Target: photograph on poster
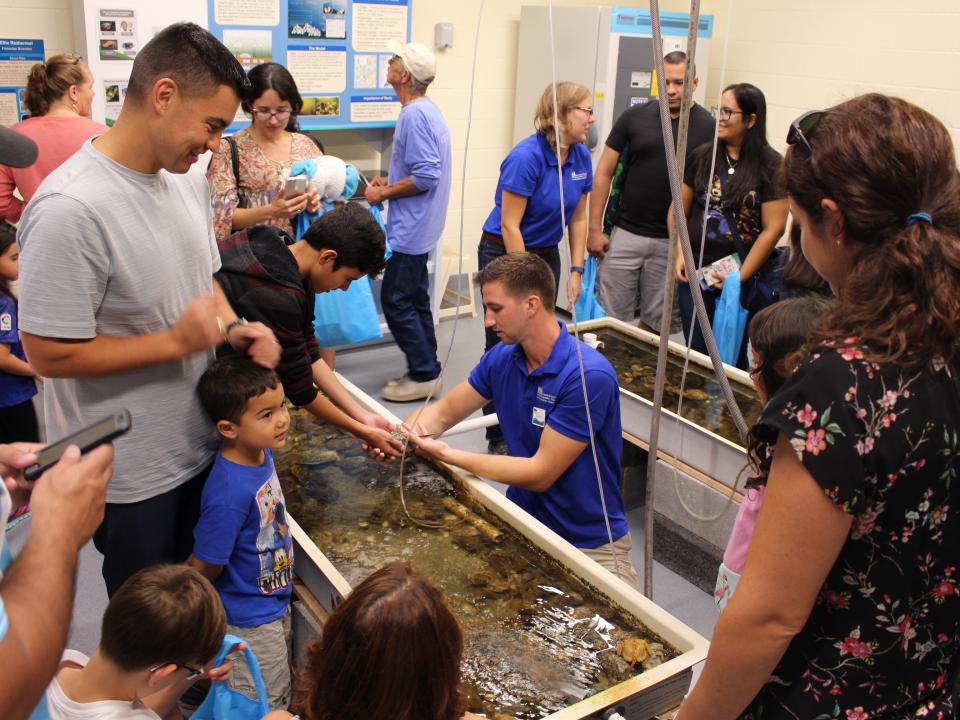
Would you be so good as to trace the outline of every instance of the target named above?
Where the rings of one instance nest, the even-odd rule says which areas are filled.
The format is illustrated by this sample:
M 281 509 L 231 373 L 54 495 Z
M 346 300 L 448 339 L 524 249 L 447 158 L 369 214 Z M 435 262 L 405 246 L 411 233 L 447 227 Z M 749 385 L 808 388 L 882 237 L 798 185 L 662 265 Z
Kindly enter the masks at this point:
M 104 107 L 105 115 L 105 124 L 111 127 L 119 116 L 127 90 L 127 80 L 113 79 L 114 80 L 103 80 L 104 95 L 105 103 Z
M 272 44 L 273 36 L 270 30 L 224 29 L 223 34 L 223 43 L 247 71 L 254 66 L 272 60 Z
M 107 103 L 114 103 L 120 101 L 120 88 L 119 84 L 108 84 L 105 88 L 105 99 Z
M 288 37 L 298 39 L 336 38 L 341 39 L 346 37 L 346 5 L 344 0 L 333 1 L 327 0 L 290 0 L 288 6 Z
M 303 98 L 303 105 L 300 116 L 340 116 L 340 100 L 339 96 L 329 96 L 327 97 L 307 97 Z
M 138 45 L 135 32 L 136 28 L 135 13 L 134 9 L 100 9 L 98 25 L 99 29 L 99 55 L 101 61 L 130 61 L 134 59 L 138 50 Z

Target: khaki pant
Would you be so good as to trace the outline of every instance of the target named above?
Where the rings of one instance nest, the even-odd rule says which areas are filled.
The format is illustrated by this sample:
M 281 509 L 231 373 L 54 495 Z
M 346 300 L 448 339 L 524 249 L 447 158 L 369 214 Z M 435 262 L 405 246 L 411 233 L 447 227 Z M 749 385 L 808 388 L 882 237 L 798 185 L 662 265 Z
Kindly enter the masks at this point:
M 582 552 L 606 569 L 640 591 L 639 579 L 630 559 L 630 551 L 632 547 L 632 539 L 629 532 L 612 544 L 607 544 L 591 549 L 581 548 Z M 611 547 L 616 551 L 616 565 L 614 559 Z
M 270 710 L 287 710 L 291 700 L 291 677 L 290 666 L 291 644 L 291 617 L 289 608 L 283 617 L 272 622 L 257 626 L 247 627 L 227 626 L 227 633 L 243 638 L 258 660 L 266 689 Z M 234 665 L 229 686 L 234 690 L 253 699 L 257 699 L 257 692 L 246 662 L 239 656 L 234 656 Z

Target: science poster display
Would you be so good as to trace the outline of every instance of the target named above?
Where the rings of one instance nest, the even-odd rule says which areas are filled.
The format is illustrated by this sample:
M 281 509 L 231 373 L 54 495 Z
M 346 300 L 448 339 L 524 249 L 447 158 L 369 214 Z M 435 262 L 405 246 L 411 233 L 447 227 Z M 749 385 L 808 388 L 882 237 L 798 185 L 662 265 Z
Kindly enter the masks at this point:
M 301 129 L 345 129 L 394 127 L 401 105 L 386 80 L 387 66 L 391 54 L 387 48 L 387 40 L 409 41 L 411 22 L 411 0 L 209 0 L 209 29 L 228 46 L 247 71 L 258 63 L 275 62 L 285 65 L 294 77 L 304 102 L 300 120 Z M 239 112 L 231 131 L 249 125 L 249 117 Z
M 45 62 L 43 41 L 38 39 L 20 39 L 0 38 L 0 125 L 7 126 L 17 123 L 29 113 L 23 103 L 23 92 L 26 85 L 31 67 L 37 62 Z

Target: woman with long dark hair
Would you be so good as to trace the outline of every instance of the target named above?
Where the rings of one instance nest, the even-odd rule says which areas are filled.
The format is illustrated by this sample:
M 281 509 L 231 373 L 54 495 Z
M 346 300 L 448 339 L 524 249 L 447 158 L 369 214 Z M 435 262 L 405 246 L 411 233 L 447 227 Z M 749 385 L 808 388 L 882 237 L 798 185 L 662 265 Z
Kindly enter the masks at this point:
M 702 268 L 731 255 L 736 255 L 740 265 L 740 282 L 745 284 L 764 267 L 786 227 L 787 200 L 775 180 L 782 157 L 768 144 L 766 132 L 766 102 L 762 91 L 748 83 L 729 85 L 724 91 L 718 113 L 718 135 L 716 156 L 712 155 L 712 144 L 701 145 L 691 153 L 685 169 L 682 196 L 694 256 L 699 258 L 702 227 L 706 224 Z M 682 255 L 677 252 L 678 297 L 685 338 L 689 338 L 694 319 L 694 304 L 688 283 L 691 278 L 699 282 L 696 272 L 688 273 Z M 703 291 L 707 311 L 711 319 L 723 285 L 723 277 L 719 277 L 719 282 Z M 691 342 L 693 349 L 705 352 L 706 348 L 700 328 L 695 327 Z M 740 347 L 737 366 L 747 369 L 746 337 Z M 667 221 L 672 225 L 672 205 Z M 710 175 L 711 161 L 715 171 Z
M 960 179 L 948 130 L 934 116 L 902 100 L 872 93 L 801 117 L 791 125 L 784 168 L 792 215 L 802 227 L 802 253 L 838 295 L 806 344 L 806 358 L 766 407 L 754 431 L 776 446 L 763 501 L 737 592 L 718 621 L 704 671 L 677 718 L 755 719 L 957 717 L 954 681 L 960 641 L 960 594 L 956 585 L 960 557 L 960 354 Z
M 250 127 L 221 140 L 219 149 L 213 156 L 207 172 L 214 210 L 214 228 L 218 240 L 225 238 L 234 232 L 255 225 L 265 224 L 278 226 L 293 237 L 292 218 L 304 209 L 315 211 L 320 203 L 314 190 L 288 198 L 283 197 L 283 182 L 291 167 L 297 161 L 319 156 L 323 154 L 312 139 L 300 132 L 297 118 L 303 103 L 294 79 L 286 68 L 276 63 L 262 63 L 249 70 L 250 87 L 241 103 L 241 108 L 253 118 Z
M 404 563 L 397 560 L 379 569 L 358 585 L 327 620 L 321 640 L 307 649 L 307 666 L 302 673 L 297 703 L 302 720 L 457 720 L 462 717 L 478 720 L 477 716 L 465 712 L 467 699 L 460 685 L 463 638 L 459 625 L 447 606 L 439 589 Z M 288 713 L 277 712 L 266 716 L 270 720 L 290 717 Z

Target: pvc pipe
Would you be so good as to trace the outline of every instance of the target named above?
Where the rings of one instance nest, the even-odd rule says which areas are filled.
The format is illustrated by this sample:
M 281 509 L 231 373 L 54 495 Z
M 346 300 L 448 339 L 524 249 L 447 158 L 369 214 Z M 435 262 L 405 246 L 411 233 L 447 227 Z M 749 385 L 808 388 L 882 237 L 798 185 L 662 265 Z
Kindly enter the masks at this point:
M 451 427 L 438 437 L 446 437 L 463 433 L 499 424 L 497 413 L 487 415 L 483 415 L 477 418 L 465 420 Z

